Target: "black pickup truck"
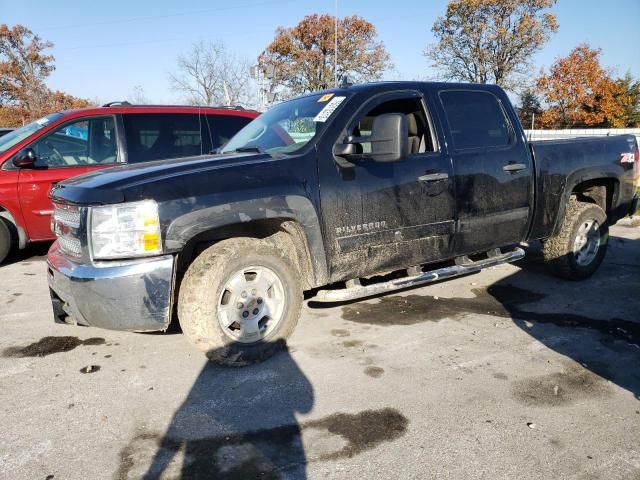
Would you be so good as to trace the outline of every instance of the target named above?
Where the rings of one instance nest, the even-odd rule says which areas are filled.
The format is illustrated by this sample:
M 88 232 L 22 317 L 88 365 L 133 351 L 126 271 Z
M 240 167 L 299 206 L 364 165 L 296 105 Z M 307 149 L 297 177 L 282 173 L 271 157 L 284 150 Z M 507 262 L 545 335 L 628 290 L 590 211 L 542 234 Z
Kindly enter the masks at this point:
M 585 279 L 597 269 L 607 250 L 608 226 L 637 208 L 638 144 L 633 135 L 528 143 L 506 94 L 497 86 L 441 83 L 395 82 L 358 85 L 315 93 L 278 104 L 242 129 L 218 154 L 112 168 L 62 182 L 50 193 L 54 204 L 53 227 L 58 239 L 48 253 L 48 275 L 56 321 L 129 331 L 165 330 L 176 315 L 185 335 L 214 361 L 241 366 L 269 357 L 293 331 L 299 317 L 304 291 L 313 291 L 316 301 L 335 302 L 365 297 L 463 274 L 523 257 L 519 243 L 540 238 L 551 269 L 567 279 Z

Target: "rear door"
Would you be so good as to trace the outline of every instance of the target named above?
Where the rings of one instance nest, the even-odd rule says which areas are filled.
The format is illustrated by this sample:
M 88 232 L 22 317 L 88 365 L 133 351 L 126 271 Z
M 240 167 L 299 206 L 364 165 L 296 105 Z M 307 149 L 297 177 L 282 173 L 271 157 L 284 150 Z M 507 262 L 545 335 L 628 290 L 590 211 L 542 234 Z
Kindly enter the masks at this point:
M 52 185 L 65 179 L 98 169 L 111 166 L 118 160 L 118 144 L 115 125 L 115 118 L 109 115 L 72 120 L 27 145 L 35 151 L 37 158 L 34 168 L 20 170 L 18 180 L 18 192 L 21 209 L 27 228 L 29 239 L 34 240 L 46 240 L 54 237 L 51 231 L 50 222 L 52 207 L 48 197 Z
M 516 121 L 506 101 L 488 90 L 440 90 L 439 97 L 449 132 L 449 146 L 455 178 L 456 206 L 458 221 L 458 231 L 455 243 L 455 253 L 459 255 L 472 253 L 523 241 L 530 218 L 533 198 L 533 169 L 527 145 L 516 127 Z

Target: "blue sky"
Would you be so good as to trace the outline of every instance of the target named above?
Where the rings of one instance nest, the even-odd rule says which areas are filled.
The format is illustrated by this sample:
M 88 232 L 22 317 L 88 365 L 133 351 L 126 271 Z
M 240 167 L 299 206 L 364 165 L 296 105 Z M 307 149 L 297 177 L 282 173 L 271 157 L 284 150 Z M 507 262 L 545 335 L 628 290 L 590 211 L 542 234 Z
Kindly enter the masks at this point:
M 53 42 L 57 68 L 48 81 L 49 86 L 78 96 L 105 101 L 124 99 L 132 93 L 134 86 L 141 85 L 150 102 L 170 103 L 180 99 L 170 90 L 167 74 L 175 65 L 176 57 L 189 49 L 191 44 L 200 40 L 223 40 L 230 51 L 253 60 L 271 41 L 278 26 L 294 26 L 306 13 L 334 13 L 335 0 L 241 0 L 233 1 L 117 0 L 80 2 L 58 1 L 0 0 L 1 23 L 25 25 L 44 38 Z M 586 42 L 603 49 L 602 62 L 622 75 L 627 71 L 640 78 L 640 56 L 637 50 L 640 21 L 640 0 L 560 0 L 553 10 L 557 14 L 560 30 L 535 58 L 531 77 L 536 76 L 541 66 L 547 67 L 556 57 L 565 55 L 579 43 Z M 425 78 L 434 75 L 422 51 L 433 39 L 430 29 L 436 17 L 445 13 L 447 0 L 339 0 L 339 16 L 357 14 L 373 23 L 391 55 L 396 69 L 387 76 L 391 79 Z

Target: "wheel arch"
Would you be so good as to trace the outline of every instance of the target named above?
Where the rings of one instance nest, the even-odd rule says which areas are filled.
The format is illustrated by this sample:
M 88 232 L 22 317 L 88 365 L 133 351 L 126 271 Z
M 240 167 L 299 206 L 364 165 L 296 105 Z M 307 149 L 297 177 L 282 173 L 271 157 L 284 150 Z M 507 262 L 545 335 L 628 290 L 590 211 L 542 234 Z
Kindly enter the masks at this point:
M 167 229 L 165 246 L 178 252 L 176 286 L 178 286 L 181 279 L 181 275 L 197 255 L 209 246 L 222 240 L 240 237 L 266 239 L 295 253 L 295 261 L 300 271 L 305 290 L 324 284 L 328 281 L 328 272 L 324 247 L 318 217 L 309 199 L 297 196 L 283 197 L 232 203 L 188 212 L 174 220 Z
M 568 203 L 573 196 L 580 202 L 596 204 L 602 208 L 607 215 L 611 213 L 617 204 L 620 186 L 618 178 L 613 175 L 594 174 L 591 176 L 582 176 L 567 180 L 566 186 L 564 190 L 563 200 L 560 204 L 552 234 L 556 235 L 560 230 Z
M 23 228 L 20 227 L 12 213 L 7 209 L 0 205 L 0 218 L 5 219 L 10 226 L 12 230 L 12 234 L 16 236 L 16 241 L 15 245 L 17 245 L 19 249 L 24 249 L 28 243 L 28 238 L 26 233 Z

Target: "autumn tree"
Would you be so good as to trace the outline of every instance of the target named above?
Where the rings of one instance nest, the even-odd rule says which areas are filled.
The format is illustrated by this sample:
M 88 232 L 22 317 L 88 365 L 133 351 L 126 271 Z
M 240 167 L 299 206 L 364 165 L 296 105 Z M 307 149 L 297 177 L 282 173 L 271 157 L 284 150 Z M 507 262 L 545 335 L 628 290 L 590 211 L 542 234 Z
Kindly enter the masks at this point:
M 46 105 L 48 92 L 44 81 L 55 68 L 53 64 L 54 57 L 43 52 L 54 45 L 43 40 L 26 27 L 19 25 L 10 28 L 4 23 L 0 27 L 0 105 L 5 106 L 19 107 L 25 110 L 27 115 L 33 116 Z
M 524 128 L 531 128 L 535 118 L 540 118 L 539 117 L 543 110 L 542 109 L 540 100 L 532 88 L 526 88 L 520 93 L 518 106 L 516 107 L 516 111 L 520 120 L 520 121 Z
M 38 116 L 46 115 L 48 113 L 65 110 L 85 108 L 92 106 L 95 106 L 95 103 L 85 99 L 73 96 L 57 90 L 53 91 L 49 90 L 47 98 L 47 108 L 43 112 L 38 112 Z
M 44 52 L 53 47 L 53 43 L 43 40 L 29 29 L 21 25 L 10 27 L 3 23 L 0 27 L 0 126 L 17 127 L 44 115 L 61 110 L 76 108 L 81 108 L 91 105 L 88 101 L 62 92 L 49 90 L 45 83 L 46 79 L 54 69 L 54 57 Z
M 0 127 L 18 127 L 22 126 L 26 123 L 27 119 L 25 111 L 19 107 L 7 105 L 0 105 Z
M 305 17 L 293 28 L 279 27 L 276 31 L 276 36 L 259 57 L 259 63 L 262 68 L 273 68 L 273 83 L 286 88 L 292 95 L 334 87 L 335 42 L 336 38 L 335 16 L 314 14 Z M 350 16 L 338 20 L 337 49 L 337 77 L 347 74 L 356 82 L 370 81 L 381 78 L 384 71 L 392 67 L 389 56 L 382 42 L 377 41 L 377 33 L 374 25 L 358 16 Z
M 442 74 L 446 79 L 476 83 L 494 83 L 513 91 L 521 82 L 522 76 L 528 72 L 532 56 L 545 44 L 558 27 L 555 15 L 547 11 L 557 0 L 451 0 L 448 4 L 446 14 L 435 21 L 432 31 L 438 42 L 426 48 L 425 55 Z
M 236 105 L 249 106 L 253 104 L 253 89 L 251 83 L 249 61 L 239 58 L 227 50 L 225 44 L 221 42 L 207 42 L 201 41 L 192 45 L 191 50 L 187 53 L 179 56 L 177 60 L 177 71 L 168 75 L 173 90 L 183 95 L 187 102 L 194 105 Z
M 547 75 L 543 70 L 537 80 L 537 88 L 547 107 L 540 119 L 545 127 L 564 128 L 575 126 L 598 126 L 621 127 L 625 125 L 623 102 L 619 101 L 625 90 L 620 84 L 611 78 L 611 74 L 600 63 L 601 50 L 592 48 L 586 44 L 582 44 L 572 50 L 568 56 L 556 60 L 551 66 Z

